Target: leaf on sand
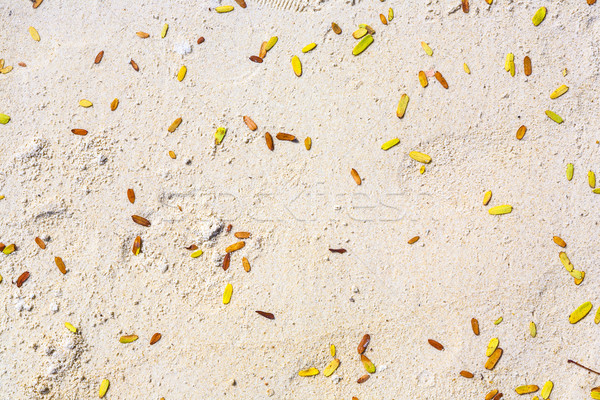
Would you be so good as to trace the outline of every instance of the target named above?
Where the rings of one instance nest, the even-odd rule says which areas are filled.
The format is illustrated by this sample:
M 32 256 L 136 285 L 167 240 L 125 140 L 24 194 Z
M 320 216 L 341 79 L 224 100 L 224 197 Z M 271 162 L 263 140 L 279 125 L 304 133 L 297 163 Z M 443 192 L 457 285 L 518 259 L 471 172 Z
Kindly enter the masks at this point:
M 110 384 L 108 379 L 103 379 L 99 387 L 99 398 L 103 399 L 106 394 Z
M 422 40 L 421 45 L 423 49 L 426 53 L 427 55 L 431 56 L 433 55 L 433 51 L 429 45 L 425 42 L 423 42 Z
M 574 324 L 578 322 L 582 319 L 591 311 L 592 307 L 592 306 L 591 302 L 586 302 L 581 305 L 575 310 L 573 311 L 569 317 L 569 323 Z
M 365 35 L 354 48 L 352 52 L 352 54 L 356 56 L 360 54 L 373 43 L 374 39 L 373 38 L 370 34 Z
M 533 393 L 539 390 L 539 387 L 536 385 L 522 385 L 524 386 L 520 386 L 515 389 L 516 393 L 521 395 L 522 394 L 528 394 Z
M 217 145 L 221 144 L 221 143 L 225 136 L 227 131 L 227 129 L 223 127 L 218 127 L 214 135 L 215 139 L 215 144 Z
M 310 377 L 319 374 L 319 370 L 313 367 L 309 368 L 308 369 L 299 371 L 299 376 L 304 377 Z
M 339 359 L 335 359 L 331 361 L 324 370 L 323 373 L 325 377 L 328 377 L 332 375 L 340 365 L 340 361 Z
M 494 215 L 502 215 L 507 214 L 512 212 L 512 206 L 510 205 L 499 205 L 501 206 L 496 206 L 489 209 L 489 214 Z
M 55 263 L 62 274 L 66 274 L 66 269 L 65 265 L 63 261 L 60 257 L 55 257 Z
M 137 341 L 139 337 L 136 335 L 123 335 L 125 336 L 121 336 L 119 340 L 120 342 L 121 343 L 126 344 L 131 343 Z
M 397 145 L 400 141 L 398 138 L 394 138 L 384 143 L 381 147 L 384 150 L 388 150 L 393 147 Z
M 272 313 L 261 311 L 256 311 L 256 313 L 268 319 L 272 320 L 274 319 L 274 315 Z
M 540 7 L 533 16 L 532 19 L 533 24 L 536 26 L 538 26 L 545 18 L 547 10 L 545 7 Z
M 486 369 L 491 370 L 495 367 L 500 358 L 501 358 L 503 351 L 501 348 L 497 348 L 488 359 L 484 365 Z
M 444 350 L 444 346 L 438 342 L 432 339 L 428 339 L 428 342 L 431 346 L 440 351 Z
M 230 5 L 226 5 L 222 6 L 219 6 L 215 8 L 215 11 L 218 13 L 227 13 L 231 11 L 233 11 L 234 7 Z
M 426 164 L 429 164 L 432 160 L 430 156 L 426 154 L 420 152 L 414 151 L 409 152 L 409 157 L 416 161 Z
M 152 226 L 151 225 L 150 221 L 147 220 L 147 219 L 137 215 L 132 215 L 132 220 L 136 223 L 143 226 L 148 227 Z
M 302 67 L 300 59 L 296 56 L 294 55 L 291 60 L 291 65 L 292 63 L 293 70 L 296 76 L 299 77 L 302 75 Z
M 396 113 L 397 117 L 399 118 L 403 118 L 405 114 L 409 100 L 409 96 L 406 94 L 402 94 L 401 98 L 400 98 Z
M 547 116 L 555 122 L 559 124 L 563 123 L 564 119 L 555 113 L 549 110 L 546 110 L 545 112 Z
M 561 96 L 566 93 L 569 89 L 569 87 L 565 85 L 562 85 L 559 87 L 551 93 L 550 97 L 551 99 L 555 99 Z
M 376 372 L 376 370 L 375 366 L 370 360 L 370 359 L 363 354 L 361 354 L 361 363 L 362 361 L 364 367 L 367 372 L 372 374 Z
M 224 305 L 229 304 L 229 303 L 231 299 L 233 290 L 233 286 L 232 285 L 228 283 L 225 288 L 223 295 L 223 299 L 222 300 Z
M 491 338 L 486 350 L 486 356 L 489 357 L 495 352 L 498 347 L 499 343 L 499 339 L 497 338 Z
M 40 37 L 38 32 L 37 31 L 34 27 L 29 27 L 29 32 L 34 41 L 40 41 Z

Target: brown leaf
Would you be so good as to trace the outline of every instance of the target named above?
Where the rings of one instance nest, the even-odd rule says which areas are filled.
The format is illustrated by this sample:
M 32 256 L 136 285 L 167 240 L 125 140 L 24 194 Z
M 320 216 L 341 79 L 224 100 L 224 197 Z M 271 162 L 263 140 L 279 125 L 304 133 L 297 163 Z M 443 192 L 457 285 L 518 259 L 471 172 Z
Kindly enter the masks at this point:
M 149 36 L 149 34 L 145 32 L 139 31 L 140 32 L 136 32 L 136 35 L 141 38 L 148 38 Z
M 162 335 L 159 333 L 154 333 L 150 340 L 150 345 L 154 345 L 156 343 L 161 339 Z
M 60 257 L 55 257 L 55 262 L 59 270 L 62 274 L 66 274 L 66 269 L 65 265 L 63 261 Z
M 337 24 L 334 22 L 333 21 L 331 25 L 332 27 L 332 31 L 333 29 L 334 33 L 338 34 L 338 35 L 342 33 L 342 31 L 338 24 Z
M 249 57 L 250 60 L 256 63 L 262 63 L 263 61 L 263 59 L 262 58 L 258 56 L 253 55 Z
M 128 189 L 127 192 L 127 196 L 130 203 L 133 204 L 135 203 L 135 198 L 136 200 L 135 194 L 133 189 Z
M 501 348 L 497 348 L 488 359 L 484 366 L 485 366 L 486 369 L 491 370 L 494 368 L 502 355 L 503 351 Z
M 475 335 L 479 336 L 480 332 L 478 320 L 474 318 L 472 318 L 471 323 L 472 329 Z
M 246 272 L 250 272 L 251 268 L 250 264 L 247 258 L 245 257 L 242 258 L 242 263 L 243 267 Z
M 88 134 L 88 131 L 84 129 L 79 129 L 75 128 L 77 129 L 72 129 L 71 132 L 77 135 L 84 136 Z
M 132 215 L 132 220 L 136 223 L 143 226 L 147 227 L 151 226 L 151 222 L 146 219 L 140 216 L 136 215 Z
M 445 79 L 439 71 L 436 71 L 434 75 L 435 77 L 445 89 L 448 89 L 448 85 Z
M 416 236 L 414 237 L 410 239 L 409 238 L 408 244 L 413 244 L 417 242 L 420 238 L 420 236 Z
M 237 238 L 240 239 L 246 239 L 250 237 L 250 233 L 248 232 L 237 232 L 233 235 Z
M 474 376 L 471 372 L 463 370 L 463 371 L 460 372 L 460 375 L 466 378 L 473 378 Z
M 274 319 L 274 315 L 272 313 L 261 311 L 257 311 L 255 312 L 262 316 L 268 319 L 272 320 Z
M 364 375 L 359 378 L 358 377 L 357 383 L 361 384 L 367 381 L 370 377 L 370 375 L 368 374 L 366 374 Z
M 94 62 L 95 64 L 99 64 L 102 60 L 103 59 L 104 51 L 100 51 L 97 55 Z
M 42 239 L 38 237 L 37 237 L 34 239 L 36 243 L 41 249 L 45 249 L 46 247 L 46 245 Z
M 469 4 L 469 0 L 462 0 L 462 11 L 465 13 L 469 13 L 469 8 L 470 10 Z
M 245 0 L 235 0 L 237 4 L 241 6 L 239 7 L 246 8 L 246 4 Z
M 248 116 L 244 116 L 243 119 L 244 122 L 248 127 L 251 131 L 253 131 L 257 130 L 257 126 L 253 120 Z
M 368 346 L 370 342 L 370 336 L 369 334 L 365 334 L 359 343 L 358 347 L 357 348 L 358 354 L 363 354 Z
M 353 168 L 352 170 L 351 168 L 351 174 L 357 185 L 361 185 L 362 181 L 357 171 Z
M 138 255 L 141 249 L 142 242 L 141 241 L 141 237 L 139 236 L 137 236 L 134 240 L 132 251 L 134 255 Z
M 132 59 L 131 58 L 130 63 L 131 65 L 135 71 L 139 71 L 139 68 L 136 62 Z
M 238 250 L 244 247 L 245 246 L 245 242 L 244 241 L 240 241 L 238 242 L 233 244 L 229 246 L 225 249 L 226 253 L 230 253 Z
M 228 224 L 227 229 L 226 227 L 226 232 L 228 233 L 230 232 L 232 228 L 232 224 Z
M 266 57 L 267 51 L 266 49 L 267 43 L 266 41 L 263 41 L 261 45 L 259 53 L 259 57 L 263 59 Z
M 566 246 L 566 242 L 561 238 L 557 236 L 553 236 L 553 241 L 558 245 L 563 248 L 567 247 Z
M 444 350 L 444 346 L 438 342 L 432 339 L 428 339 L 428 343 L 435 348 L 440 351 Z
M 383 14 L 380 14 L 380 19 L 382 23 L 382 24 L 387 25 L 388 23 L 388 22 L 386 18 Z
M 343 254 L 347 252 L 347 250 L 342 248 L 338 249 L 334 249 L 330 248 L 329 251 L 335 253 Z
M 230 253 L 227 253 L 224 258 L 223 261 L 222 267 L 224 271 L 227 271 L 230 265 L 230 260 L 231 256 Z
M 587 0 L 587 4 L 590 5 L 592 5 L 596 3 L 596 0 Z
M 119 102 L 118 98 L 115 98 L 111 103 L 110 105 L 111 111 L 115 111 L 117 108 L 119 104 Z
M 44 0 L 34 0 L 33 3 L 33 9 L 35 9 L 39 7 L 43 1 Z
M 28 279 L 30 275 L 31 274 L 27 271 L 25 271 L 19 276 L 16 282 L 17 287 L 20 288 Z
M 520 140 L 523 138 L 526 132 L 527 128 L 523 125 L 517 130 L 516 137 L 519 141 Z
M 532 65 L 531 60 L 529 56 L 525 56 L 524 59 L 524 72 L 526 76 L 530 76 L 532 72 Z
M 204 42 L 205 40 L 205 38 L 203 37 L 199 37 L 197 41 L 197 44 L 200 44 Z
M 297 138 L 293 135 L 281 132 L 277 134 L 276 137 L 278 140 L 287 141 L 295 141 L 296 139 Z
M 27 67 L 26 63 L 23 62 L 19 62 L 18 65 L 22 67 Z
M 5 247 L 4 243 L 0 243 L 0 252 L 4 250 L 6 246 Z
M 186 250 L 191 250 L 189 251 L 197 250 L 198 248 L 198 246 L 194 244 L 191 245 L 187 247 L 186 246 Z
M 270 133 L 268 132 L 265 133 L 265 138 L 267 146 L 269 149 L 269 150 L 273 151 L 274 149 L 274 144 L 273 139 Z

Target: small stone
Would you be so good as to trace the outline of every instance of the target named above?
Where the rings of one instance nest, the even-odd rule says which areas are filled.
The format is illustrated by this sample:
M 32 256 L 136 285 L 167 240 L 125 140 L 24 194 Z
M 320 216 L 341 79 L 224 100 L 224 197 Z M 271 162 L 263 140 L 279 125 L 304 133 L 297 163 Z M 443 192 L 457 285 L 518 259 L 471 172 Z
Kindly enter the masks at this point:
M 235 379 L 231 379 L 229 382 L 229 383 L 231 386 L 235 386 L 237 382 L 236 381 Z

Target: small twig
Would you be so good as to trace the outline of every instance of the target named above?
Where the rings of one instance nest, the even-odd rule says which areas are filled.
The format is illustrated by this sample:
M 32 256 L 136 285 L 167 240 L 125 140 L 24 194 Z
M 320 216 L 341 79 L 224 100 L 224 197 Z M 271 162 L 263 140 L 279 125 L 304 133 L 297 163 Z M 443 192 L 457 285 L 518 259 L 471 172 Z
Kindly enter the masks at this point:
M 594 373 L 598 375 L 600 375 L 600 373 L 595 371 L 580 364 L 574 361 L 569 359 L 568 362 L 568 363 L 572 363 L 590 372 Z

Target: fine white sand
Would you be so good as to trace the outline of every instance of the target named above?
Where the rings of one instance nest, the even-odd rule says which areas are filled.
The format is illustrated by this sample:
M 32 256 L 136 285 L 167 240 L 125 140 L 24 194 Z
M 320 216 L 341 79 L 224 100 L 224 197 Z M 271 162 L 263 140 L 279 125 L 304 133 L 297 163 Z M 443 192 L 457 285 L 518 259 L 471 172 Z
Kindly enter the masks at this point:
M 28 0 L 0 1 L 0 58 L 15 69 L 0 76 L 0 111 L 13 119 L 0 127 L 0 242 L 17 246 L 15 253 L 0 256 L 0 303 L 0 399 L 96 399 L 101 380 L 111 381 L 106 399 L 352 399 L 481 399 L 495 387 L 514 400 L 517 385 L 555 383 L 551 399 L 585 399 L 598 378 L 566 361 L 570 359 L 600 369 L 599 327 L 593 323 L 596 308 L 577 325 L 569 324 L 568 315 L 585 300 L 599 306 L 598 221 L 600 198 L 588 186 L 587 170 L 598 171 L 599 8 L 582 0 L 555 1 L 472 0 L 469 14 L 462 13 L 459 0 L 253 1 L 226 14 L 215 13 L 213 1 L 46 0 L 35 11 Z M 562 236 L 574 267 L 587 273 L 584 282 L 577 287 L 560 262 L 552 236 Z M 356 41 L 350 34 L 365 22 L 376 30 L 374 43 L 358 57 L 351 54 Z M 366 383 L 355 382 L 365 372 L 355 347 L 366 332 L 372 339 L 366 354 L 378 369 Z M 220 263 L 237 230 L 252 232 L 243 249 L 232 254 L 230 268 L 224 272 Z M 495 336 L 505 353 L 493 371 L 484 369 L 486 345 Z M 450 86 L 446 91 L 433 77 L 423 89 L 416 76 L 419 71 L 441 71 Z M 265 144 L 266 132 L 295 134 L 298 143 L 277 141 L 271 153 Z M 272 35 L 280 39 L 260 65 L 249 60 Z M 341 365 L 331 378 L 322 376 L 334 343 Z M 423 175 L 408 153 L 416 149 L 433 158 Z M 396 107 L 403 92 L 411 97 L 404 119 L 396 118 Z M 492 216 L 487 209 L 505 203 L 515 207 L 510 215 Z M 545 21 L 535 28 L 530 18 L 541 5 L 549 9 Z M 503 69 L 507 53 L 515 53 L 516 76 Z M 304 73 L 296 78 L 289 59 L 298 54 Z M 214 144 L 214 131 L 221 126 L 229 129 L 221 145 Z M 231 302 L 224 306 L 221 296 L 227 283 L 234 285 Z M 396 17 L 385 27 L 378 18 L 392 7 Z M 194 260 L 185 247 L 196 243 L 205 253 Z M 549 94 L 563 83 L 571 89 L 553 101 Z M 142 237 L 142 252 L 135 257 L 130 249 L 136 236 Z M 133 213 L 151 220 L 151 228 L 133 224 Z M 322 374 L 300 378 L 298 371 L 316 366 Z M 549 108 L 565 119 L 559 126 L 544 114 Z M 474 316 L 481 324 L 481 336 L 474 336 L 469 323 Z M 533 75 L 523 73 L 523 57 L 532 57 Z M 385 152 L 380 145 L 397 136 L 401 143 Z M 259 127 L 252 133 L 241 119 L 248 114 Z M 119 337 L 134 333 L 140 340 L 121 345 Z M 60 274 L 53 257 L 62 257 L 68 273 Z M 19 288 L 13 283 L 26 270 L 31 277 Z M 574 180 L 565 179 L 566 163 L 574 163 Z M 173 134 L 166 130 L 178 116 L 184 120 Z M 426 341 L 434 338 L 446 347 L 439 353 Z M 182 64 L 189 70 L 181 83 L 175 78 Z M 514 137 L 521 124 L 529 128 L 523 140 Z M 355 168 L 364 181 L 358 187 L 349 172 Z M 489 206 L 481 205 L 486 190 L 494 192 Z M 35 26 L 42 40 L 35 42 L 27 30 Z M 126 189 L 135 189 L 136 204 L 127 201 Z M 275 314 L 274 321 L 258 316 L 256 309 Z M 537 323 L 538 337 L 529 336 L 529 322 Z M 87 137 L 71 134 L 73 127 L 89 130 Z M 300 49 L 313 41 L 318 47 L 304 55 Z M 432 58 L 422 50 L 421 40 L 432 46 Z M 34 243 L 36 235 L 47 242 L 43 251 Z M 162 340 L 150 347 L 149 339 L 157 331 Z M 344 30 L 340 36 L 331 31 L 334 20 Z M 245 256 L 253 267 L 248 274 L 241 266 Z M 461 369 L 473 372 L 473 380 L 458 376 Z M 307 152 L 302 141 L 310 135 L 313 148 Z M 93 102 L 91 109 L 78 106 L 81 98 Z M 163 40 L 159 34 L 165 22 L 171 27 Z M 67 321 L 79 329 L 77 335 L 64 328 Z M 117 111 L 109 110 L 113 98 L 121 100 Z M 346 254 L 330 253 L 329 248 L 347 248 Z M 93 64 L 100 50 L 105 52 L 101 64 Z M 135 35 L 138 30 L 151 34 L 146 40 Z M 410 246 L 407 241 L 418 234 L 421 240 Z

